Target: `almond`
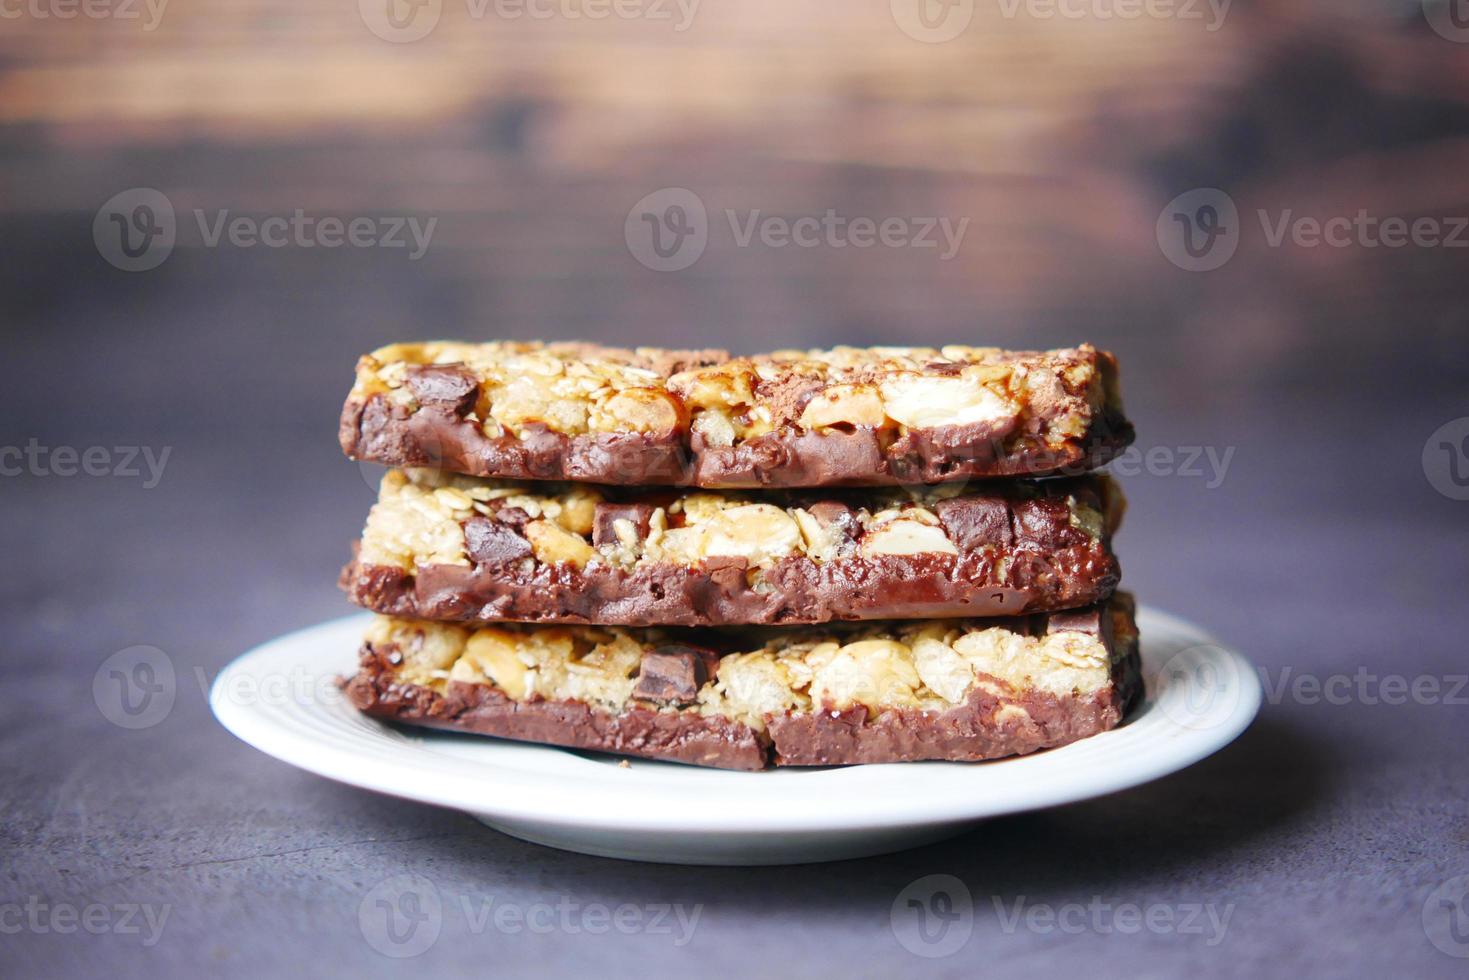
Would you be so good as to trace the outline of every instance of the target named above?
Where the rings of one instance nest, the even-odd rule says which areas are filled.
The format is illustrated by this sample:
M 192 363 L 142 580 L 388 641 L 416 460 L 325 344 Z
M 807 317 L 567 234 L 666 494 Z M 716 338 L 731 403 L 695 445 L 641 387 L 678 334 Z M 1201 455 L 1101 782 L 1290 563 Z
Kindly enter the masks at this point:
M 616 393 L 599 406 L 592 419 L 594 429 L 602 431 L 635 431 L 657 437 L 665 437 L 680 429 L 685 421 L 682 405 L 665 391 L 643 387 L 626 389 Z
M 769 504 L 758 503 L 741 505 L 723 510 L 708 523 L 708 538 L 705 544 L 705 556 L 745 557 L 752 565 L 771 562 L 775 559 L 796 553 L 801 549 L 802 537 L 799 526 L 784 510 Z
M 799 420 L 800 424 L 807 429 L 821 429 L 843 424 L 861 427 L 880 427 L 886 422 L 886 416 L 882 399 L 876 390 L 866 385 L 833 385 L 819 393 L 808 402 Z
M 753 387 L 757 377 L 746 362 L 735 361 L 714 367 L 697 369 L 674 375 L 667 382 L 668 389 L 684 399 L 689 405 L 701 408 L 741 409 L 754 402 Z
M 910 555 L 930 553 L 957 555 L 958 550 L 941 528 L 909 519 L 898 519 L 883 524 L 867 534 L 861 541 L 861 551 L 864 556 L 870 557 L 878 555 Z
M 870 709 L 891 705 L 908 705 L 916 701 L 915 690 L 922 685 L 909 650 L 905 645 L 892 640 L 874 639 L 860 641 L 845 645 L 829 662 L 816 671 L 810 686 L 810 696 L 815 704 L 832 703 L 837 709 L 860 703 Z
M 574 487 L 560 499 L 561 509 L 555 520 L 565 529 L 575 535 L 586 536 L 591 535 L 595 526 L 596 506 L 602 499 L 600 494 L 593 490 L 582 487 Z
M 928 377 L 913 374 L 898 376 L 882 383 L 880 388 L 888 417 L 913 430 L 948 425 L 963 425 L 1012 419 L 1018 414 L 1018 406 L 976 381 L 963 377 Z
M 516 654 L 520 640 L 517 635 L 503 630 L 488 628 L 476 631 L 469 639 L 465 647 L 465 657 L 455 667 L 452 676 L 456 679 L 466 680 L 470 678 L 453 676 L 461 672 L 461 666 L 466 660 L 513 700 L 524 700 L 532 690 L 533 682 L 529 669 Z

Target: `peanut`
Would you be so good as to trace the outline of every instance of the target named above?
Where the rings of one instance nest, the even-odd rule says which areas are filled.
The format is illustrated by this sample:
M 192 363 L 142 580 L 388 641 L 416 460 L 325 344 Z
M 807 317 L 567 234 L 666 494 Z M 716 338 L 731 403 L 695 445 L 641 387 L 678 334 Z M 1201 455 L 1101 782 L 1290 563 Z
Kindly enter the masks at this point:
M 595 551 L 587 541 L 562 529 L 559 525 L 546 520 L 535 520 L 527 524 L 524 532 L 532 547 L 534 554 L 539 561 L 549 564 L 566 562 L 581 568 L 595 556 Z

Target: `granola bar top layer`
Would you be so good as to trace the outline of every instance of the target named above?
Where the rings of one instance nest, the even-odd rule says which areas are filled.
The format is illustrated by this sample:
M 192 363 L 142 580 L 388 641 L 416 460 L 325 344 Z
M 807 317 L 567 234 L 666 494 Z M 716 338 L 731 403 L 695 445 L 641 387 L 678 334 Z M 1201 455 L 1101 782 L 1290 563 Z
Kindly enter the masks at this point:
M 470 475 L 631 485 L 656 484 L 711 487 L 804 487 L 932 482 L 978 477 L 1075 473 L 1102 464 L 1132 440 L 1132 430 L 1122 413 L 1114 358 L 1089 346 L 1044 352 L 1013 352 L 990 348 L 840 348 L 735 358 L 723 351 L 627 350 L 582 344 L 428 342 L 387 346 L 362 358 L 342 416 L 340 437 L 348 456 L 396 466 L 435 466 Z
M 353 561 L 341 580 L 353 602 L 383 614 L 451 621 L 507 620 L 644 626 L 820 623 L 832 620 L 1008 615 L 1089 605 L 1110 595 L 1121 575 L 1109 543 L 1124 510 L 1121 495 L 1109 478 L 1091 477 L 970 488 L 949 484 L 910 491 L 888 488 L 842 491 L 761 491 L 653 490 L 481 479 L 420 469 L 387 473 Z
M 929 621 L 836 628 L 731 632 L 505 625 L 470 629 L 440 623 L 380 617 L 369 627 L 358 674 L 345 685 L 353 704 L 370 714 L 411 723 L 728 768 L 941 759 L 978 760 L 1050 748 L 1115 726 L 1139 689 L 1136 632 L 1131 598 L 1121 593 L 1111 603 L 1078 611 L 1004 621 Z
M 1112 602 L 1083 610 L 1004 621 L 933 620 L 872 626 L 734 633 L 577 626 L 495 626 L 472 629 L 427 621 L 380 618 L 370 625 L 357 674 L 346 686 L 352 702 L 368 714 L 416 724 L 727 768 L 998 758 L 1071 742 L 1115 726 L 1138 691 L 1137 633 L 1130 596 L 1120 594 Z

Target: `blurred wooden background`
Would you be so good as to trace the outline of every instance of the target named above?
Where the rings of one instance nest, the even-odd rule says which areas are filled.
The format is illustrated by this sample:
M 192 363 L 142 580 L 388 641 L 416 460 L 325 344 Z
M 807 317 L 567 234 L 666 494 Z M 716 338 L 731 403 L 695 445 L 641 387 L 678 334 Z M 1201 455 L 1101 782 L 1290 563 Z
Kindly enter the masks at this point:
M 0 21 L 0 207 L 7 325 L 49 350 L 54 338 L 93 330 L 98 308 L 156 321 L 195 315 L 213 299 L 215 329 L 245 328 L 263 347 L 299 331 L 328 332 L 352 350 L 398 336 L 559 336 L 758 348 L 772 344 L 918 340 L 1043 344 L 1097 338 L 1160 370 L 1194 358 L 1172 395 L 1184 399 L 1269 379 L 1313 382 L 1327 359 L 1342 381 L 1365 382 L 1413 336 L 1421 370 L 1451 385 L 1465 327 L 1469 249 L 1264 248 L 1257 225 L 1227 267 L 1207 275 L 1180 271 L 1160 254 L 1153 226 L 1166 201 L 1195 186 L 1224 187 L 1245 211 L 1292 208 L 1298 214 L 1469 215 L 1469 47 L 1436 35 L 1416 0 L 1391 3 L 1235 0 L 1217 31 L 1201 20 L 1006 17 L 998 0 L 976 2 L 970 26 L 948 43 L 921 43 L 900 30 L 888 0 L 701 0 L 684 31 L 673 0 L 669 20 L 500 17 L 473 17 L 468 0 L 444 0 L 438 25 L 422 40 L 393 44 L 373 34 L 355 0 L 170 0 L 154 30 L 141 0 L 138 21 L 13 17 Z M 99 263 L 87 233 L 94 210 L 119 189 L 158 187 L 180 209 L 438 216 L 431 253 L 419 262 L 342 250 L 199 254 L 184 247 L 158 271 L 133 278 Z M 949 263 L 916 249 L 737 249 L 724 233 L 692 269 L 667 275 L 642 268 L 625 247 L 622 222 L 635 200 L 668 185 L 693 188 L 710 208 L 783 214 L 932 215 L 971 220 L 961 252 Z

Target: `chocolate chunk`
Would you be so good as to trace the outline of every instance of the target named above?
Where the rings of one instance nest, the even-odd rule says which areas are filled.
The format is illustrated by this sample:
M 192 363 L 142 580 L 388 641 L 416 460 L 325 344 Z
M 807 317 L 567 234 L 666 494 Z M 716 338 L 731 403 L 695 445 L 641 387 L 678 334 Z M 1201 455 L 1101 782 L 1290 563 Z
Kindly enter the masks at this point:
M 1107 507 L 1102 498 L 1106 490 L 1106 483 L 1093 483 L 1078 480 L 1067 482 L 1066 487 L 1079 505 L 1101 512 L 1105 515 Z
M 633 526 L 636 537 L 641 540 L 647 537 L 654 508 L 651 504 L 641 503 L 618 503 L 600 502 L 595 505 L 593 540 L 594 545 L 617 544 L 619 540 L 614 530 L 614 521 L 621 519 L 628 520 Z
M 726 363 L 730 358 L 729 352 L 718 349 L 700 349 L 696 350 L 647 350 L 640 352 L 644 355 L 643 366 L 663 377 L 668 377 L 681 372 Z
M 479 389 L 477 378 L 465 366 L 453 364 L 410 367 L 405 373 L 406 382 L 419 404 L 448 407 L 456 416 L 464 417 L 474 408 Z
M 503 524 L 508 525 L 518 530 L 523 528 L 530 521 L 530 515 L 520 507 L 510 506 L 502 506 L 494 512 L 495 520 Z
M 475 516 L 464 523 L 466 550 L 469 557 L 478 564 L 498 564 L 530 556 L 533 552 L 530 543 L 510 526 L 482 516 Z
M 956 377 L 962 374 L 964 365 L 953 361 L 930 361 L 923 366 L 924 373 L 939 377 Z
M 1051 497 L 1021 502 L 1015 506 L 1016 531 L 1022 538 L 1048 548 L 1060 548 L 1071 544 L 1081 532 L 1075 531 L 1071 525 L 1071 510 L 1064 498 Z
M 717 654 L 709 650 L 685 644 L 672 644 L 658 647 L 643 654 L 633 696 L 638 699 L 663 704 L 687 705 L 695 702 L 699 691 L 717 669 Z
M 807 509 L 823 529 L 835 529 L 843 538 L 850 539 L 855 537 L 859 528 L 859 523 L 853 511 L 843 502 L 832 500 L 823 500 L 810 505 Z
M 1010 506 L 1004 499 L 992 497 L 970 496 L 946 500 L 937 504 L 936 511 L 951 540 L 962 550 L 970 550 L 985 545 L 1007 547 L 1013 544 L 1014 538 L 1010 523 Z
M 1054 613 L 1050 614 L 1046 626 L 1046 633 L 1065 632 L 1079 632 L 1091 635 L 1100 635 L 1102 631 L 1102 607 L 1093 606 L 1088 608 Z
M 768 406 L 772 418 L 779 424 L 793 422 L 799 419 L 809 403 L 825 386 L 824 382 L 819 378 L 797 374 L 785 374 L 768 381 L 762 380 L 757 387 L 757 397 Z
M 732 570 L 739 573 L 738 577 L 742 577 L 749 565 L 749 560 L 742 556 L 731 556 L 711 555 L 703 559 L 702 565 L 705 571 L 717 577 L 716 573 Z

